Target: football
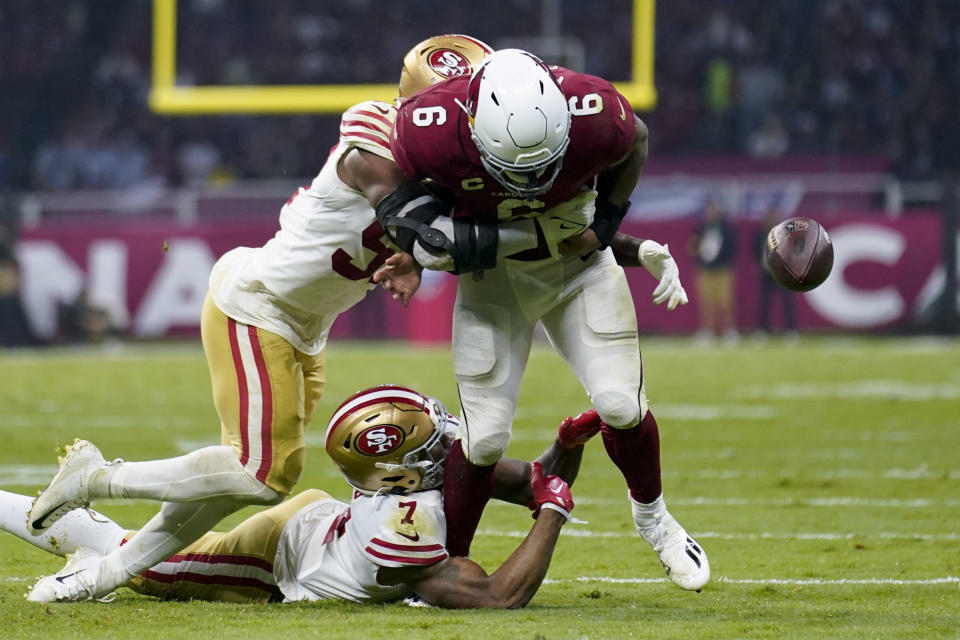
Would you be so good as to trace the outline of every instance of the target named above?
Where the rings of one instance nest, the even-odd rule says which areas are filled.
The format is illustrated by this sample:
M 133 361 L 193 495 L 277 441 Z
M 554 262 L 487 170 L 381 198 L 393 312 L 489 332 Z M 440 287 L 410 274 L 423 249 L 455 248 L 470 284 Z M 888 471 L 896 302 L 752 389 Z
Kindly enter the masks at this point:
M 795 217 L 783 221 L 772 228 L 767 236 L 765 253 L 767 270 L 778 284 L 788 290 L 798 292 L 810 291 L 825 281 L 831 272 L 834 258 L 832 243 L 826 230 L 817 222 L 809 218 Z

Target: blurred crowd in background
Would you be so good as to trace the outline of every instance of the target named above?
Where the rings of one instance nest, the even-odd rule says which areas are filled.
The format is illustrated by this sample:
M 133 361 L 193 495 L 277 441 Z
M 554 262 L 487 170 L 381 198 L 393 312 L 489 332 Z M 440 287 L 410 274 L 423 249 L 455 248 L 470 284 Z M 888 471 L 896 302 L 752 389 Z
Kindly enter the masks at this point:
M 673 0 L 657 3 L 655 75 L 660 100 L 653 112 L 642 114 L 651 128 L 652 153 L 664 156 L 686 153 L 743 153 L 769 158 L 791 153 L 876 154 L 889 159 L 889 171 L 904 179 L 934 179 L 942 168 L 956 167 L 960 130 L 955 123 L 960 97 L 960 2 L 949 0 L 734 0 L 725 1 Z M 336 140 L 338 116 L 252 117 L 157 117 L 145 105 L 150 82 L 151 4 L 148 0 L 3 0 L 0 9 L 0 189 L 39 190 L 216 184 L 239 178 L 312 177 Z M 542 31 L 547 23 L 583 49 L 582 70 L 614 80 L 629 79 L 630 0 L 550 1 L 558 15 L 545 15 L 544 0 L 510 0 L 488 5 L 429 0 L 414 2 L 271 0 L 179 0 L 178 82 L 185 84 L 306 84 L 398 81 L 401 56 L 420 38 L 444 32 L 466 32 L 498 47 Z
M 739 309 L 733 271 L 747 259 L 755 275 L 767 228 L 804 202 L 808 215 L 867 211 L 895 216 L 903 199 L 888 184 L 937 185 L 960 171 L 960 0 L 661 0 L 656 3 L 655 60 L 656 107 L 641 114 L 650 127 L 651 159 L 633 201 L 649 220 L 660 214 L 691 222 L 689 247 L 675 241 L 675 253 L 691 260 L 690 288 L 697 291 L 700 335 L 735 338 L 744 325 L 771 332 L 769 310 L 782 304 L 782 330 L 791 335 L 798 324 L 791 299 L 768 280 L 760 282 L 749 312 Z M 74 214 L 96 209 L 145 212 L 166 196 L 174 199 L 179 222 L 232 209 L 236 200 L 207 201 L 195 187 L 217 187 L 261 179 L 296 184 L 315 175 L 338 138 L 339 115 L 251 116 L 158 116 L 150 111 L 152 0 L 3 0 L 0 4 L 0 344 L 34 344 L 21 299 L 21 268 L 16 254 L 18 227 L 36 225 L 41 191 L 49 219 L 52 199 Z M 496 47 L 524 47 L 551 62 L 620 82 L 631 80 L 632 0 L 498 0 L 482 4 L 439 0 L 177 0 L 177 83 L 181 86 L 398 83 L 402 56 L 421 39 L 443 33 L 467 33 Z M 127 331 L 129 322 L 108 321 L 102 305 L 93 304 L 78 265 L 72 285 L 54 276 L 34 286 L 35 306 L 56 296 L 51 340 L 89 340 Z M 798 178 L 746 186 L 730 179 L 740 168 L 776 168 L 778 158 L 795 173 L 851 171 L 844 190 L 805 195 Z M 925 327 L 915 317 L 954 289 L 938 294 L 937 273 L 912 311 L 897 312 L 901 327 Z M 721 169 L 714 181 L 657 179 L 657 165 L 686 173 L 698 161 Z M 272 232 L 279 187 L 262 187 Z M 913 243 L 925 242 L 922 254 L 935 253 L 930 235 L 906 230 Z M 53 252 L 62 270 L 90 258 Z M 753 226 L 739 236 L 727 229 L 727 217 Z M 857 319 L 854 327 L 890 325 L 891 320 Z M 942 197 L 935 191 L 916 198 L 926 206 Z M 251 210 L 251 192 L 236 195 Z M 104 206 L 107 196 L 118 196 L 119 205 Z

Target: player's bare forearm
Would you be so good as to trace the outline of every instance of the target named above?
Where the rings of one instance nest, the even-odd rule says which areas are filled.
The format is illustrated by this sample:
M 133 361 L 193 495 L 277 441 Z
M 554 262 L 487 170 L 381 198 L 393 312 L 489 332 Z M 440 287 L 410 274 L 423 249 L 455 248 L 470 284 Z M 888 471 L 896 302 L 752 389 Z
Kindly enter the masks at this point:
M 530 464 L 524 461 L 510 458 L 504 458 L 497 462 L 494 473 L 494 489 L 492 497 L 502 501 L 524 506 L 530 505 L 532 498 L 530 484 Z M 558 475 L 571 486 L 576 478 L 581 464 L 583 445 L 565 450 L 556 439 L 536 460 L 543 466 L 544 475 Z
M 339 178 L 349 186 L 360 191 L 365 195 L 372 206 L 376 206 L 382 198 L 396 190 L 401 184 L 409 180 L 394 162 L 372 153 L 359 149 L 352 149 L 342 157 L 337 168 Z
M 386 260 L 383 266 L 375 272 L 372 278 L 373 283 L 378 284 L 391 293 L 392 297 L 406 307 L 420 286 L 422 273 L 422 268 L 409 254 L 400 252 L 395 254 Z
M 641 266 L 639 259 L 639 245 L 644 240 L 618 232 L 615 235 L 610 245 L 617 262 L 621 267 L 637 267 Z
M 378 576 L 382 582 L 391 583 L 398 578 L 427 602 L 444 608 L 518 608 L 526 605 L 536 592 L 544 579 L 565 517 L 554 510 L 543 510 L 523 542 L 493 574 L 487 575 L 481 566 L 464 557 L 451 557 L 424 569 L 381 569 Z

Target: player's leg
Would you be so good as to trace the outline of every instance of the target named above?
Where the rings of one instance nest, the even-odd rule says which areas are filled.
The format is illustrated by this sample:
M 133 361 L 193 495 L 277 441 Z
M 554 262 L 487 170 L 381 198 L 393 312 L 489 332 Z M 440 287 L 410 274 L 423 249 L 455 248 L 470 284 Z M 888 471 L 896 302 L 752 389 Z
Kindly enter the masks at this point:
M 143 571 L 198 539 L 226 516 L 246 505 L 229 499 L 213 499 L 207 501 L 184 503 L 164 502 L 161 509 L 129 542 L 101 557 L 95 553 L 84 557 L 82 569 L 77 567 L 70 569 L 75 560 L 70 559 L 64 569 L 57 574 L 41 578 L 29 591 L 27 599 L 43 602 L 84 600 L 102 598 Z
M 304 431 L 310 423 L 325 389 L 326 377 L 325 352 L 313 356 L 294 351 L 295 357 L 302 373 L 303 387 L 301 410 L 303 416 L 301 420 Z
M 701 268 L 696 276 L 697 296 L 697 304 L 699 312 L 700 322 L 699 334 L 703 337 L 708 339 L 720 334 L 717 311 L 716 312 L 717 302 L 715 284 L 715 271 Z
M 305 454 L 303 435 L 307 406 L 312 410 L 322 389 L 323 356 L 305 356 L 276 334 L 237 322 L 222 313 L 207 296 L 201 321 L 202 340 L 210 371 L 214 402 L 221 421 L 221 445 L 204 448 L 181 457 L 147 462 L 121 462 L 108 464 L 89 480 L 89 497 L 129 497 L 181 502 L 218 498 L 258 504 L 276 503 L 293 488 L 301 472 Z M 305 384 L 304 373 L 308 369 L 311 375 L 311 384 Z
M 278 505 L 249 517 L 228 532 L 207 532 L 198 540 L 164 561 L 153 566 L 131 580 L 129 586 L 140 593 L 168 599 L 189 599 L 249 603 L 276 601 L 281 598 L 273 572 L 280 536 L 286 522 L 300 509 L 318 500 L 331 499 L 327 493 L 317 490 L 307 490 Z
M 727 339 L 737 339 L 738 331 L 736 319 L 734 273 L 731 266 L 717 270 L 717 282 L 716 293 L 718 306 L 719 330 Z
M 445 467 L 444 508 L 448 527 L 447 548 L 451 555 L 466 556 L 483 510 L 493 491 L 493 469 L 507 449 L 520 383 L 529 354 L 534 326 L 523 317 L 504 269 L 487 271 L 483 280 L 478 282 L 466 277 L 460 279 L 453 321 L 453 355 L 462 412 L 459 440 L 449 450 Z
M 308 356 L 299 352 L 283 338 L 270 332 L 237 322 L 223 314 L 208 298 L 205 304 L 202 328 L 204 347 L 210 369 L 214 400 L 221 422 L 221 445 L 231 446 L 240 464 L 248 474 L 280 496 L 289 494 L 299 478 L 305 458 L 304 428 L 321 394 L 324 377 L 324 355 Z
M 623 270 L 604 252 L 592 258 L 594 264 L 569 286 L 569 294 L 563 303 L 544 315 L 543 325 L 553 346 L 569 365 L 586 390 L 601 420 L 611 428 L 604 430 L 604 442 L 612 461 L 621 469 L 633 498 L 645 502 L 653 502 L 660 494 L 659 438 L 656 424 L 647 408 L 634 305 Z
M 647 405 L 634 306 L 623 271 L 606 252 L 596 255 L 594 264 L 570 285 L 571 297 L 543 317 L 543 324 L 554 347 L 570 366 L 585 388 L 604 424 L 601 430 L 607 453 L 626 479 L 635 524 L 642 537 L 653 546 L 672 579 L 681 587 L 699 589 L 709 578 L 709 568 L 703 551 L 686 533 L 665 509 L 662 496 L 658 425 Z
M 290 491 L 299 478 L 305 455 L 304 421 L 316 406 L 324 377 L 324 355 L 306 356 L 294 350 L 287 341 L 274 334 L 238 323 L 225 316 L 208 301 L 204 313 L 204 345 L 210 366 L 215 403 L 222 422 L 222 441 L 231 451 L 237 464 L 261 486 L 260 492 L 252 495 L 268 497 L 262 503 L 277 502 Z M 199 503 L 178 505 L 168 502 L 131 542 L 104 560 L 100 573 L 103 584 L 120 584 L 195 540 L 224 517 L 251 501 L 250 494 L 227 494 Z M 225 335 L 216 328 L 226 327 Z
M 222 445 L 207 447 L 176 458 L 143 462 L 105 461 L 96 446 L 81 440 L 68 447 L 57 474 L 35 502 L 29 514 L 31 529 L 38 534 L 70 509 L 88 506 L 93 499 L 117 497 L 183 502 L 221 498 L 254 504 L 277 504 L 298 479 L 306 449 L 303 440 L 304 387 L 295 349 L 279 336 L 234 321 L 221 313 L 207 296 L 200 324 L 212 382 L 214 401 L 221 419 Z
M 0 528 L 45 551 L 60 556 L 73 553 L 80 547 L 90 548 L 102 555 L 107 553 L 120 546 L 125 530 L 113 521 L 100 513 L 79 509 L 68 512 L 52 526 L 39 535 L 31 534 L 26 525 L 25 515 L 29 510 L 32 501 L 31 497 L 0 490 Z

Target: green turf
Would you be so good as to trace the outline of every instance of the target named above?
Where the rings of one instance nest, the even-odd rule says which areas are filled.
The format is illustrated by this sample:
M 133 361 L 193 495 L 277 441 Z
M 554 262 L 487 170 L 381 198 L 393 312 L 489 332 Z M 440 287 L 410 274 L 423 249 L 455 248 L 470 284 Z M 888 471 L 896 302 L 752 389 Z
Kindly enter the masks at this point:
M 3 638 L 176 638 L 249 637 L 400 638 L 830 638 L 956 638 L 960 636 L 960 350 L 957 341 L 809 338 L 795 344 L 745 342 L 736 347 L 696 348 L 684 340 L 643 339 L 648 395 L 661 427 L 665 496 L 672 512 L 708 550 L 714 579 L 700 595 L 681 591 L 666 580 L 652 552 L 631 533 L 623 483 L 598 442 L 590 443 L 575 490 L 576 515 L 590 523 L 567 526 L 546 583 L 525 610 L 456 612 L 340 603 L 246 606 L 200 603 L 163 603 L 122 590 L 113 604 L 35 605 L 20 598 L 35 576 L 57 570 L 63 562 L 0 532 L 0 626 Z M 200 347 L 190 343 L 87 350 L 0 352 L 0 488 L 33 494 L 53 473 L 57 447 L 83 436 L 99 444 L 106 456 L 135 460 L 168 456 L 217 441 L 217 424 Z M 448 351 L 391 344 L 335 345 L 328 350 L 329 387 L 312 428 L 307 468 L 300 487 L 320 486 L 343 498 L 349 493 L 324 458 L 319 440 L 328 414 L 347 394 L 376 382 L 398 382 L 418 387 L 457 408 Z M 510 455 L 532 457 L 552 438 L 560 418 L 588 406 L 578 382 L 547 347 L 535 350 L 522 391 Z M 474 558 L 492 570 L 518 545 L 531 520 L 522 508 L 490 505 L 474 545 Z M 126 526 L 137 526 L 155 511 L 150 503 L 105 502 L 97 506 Z

